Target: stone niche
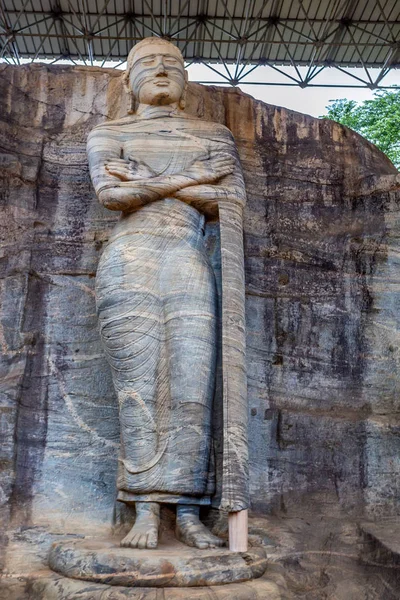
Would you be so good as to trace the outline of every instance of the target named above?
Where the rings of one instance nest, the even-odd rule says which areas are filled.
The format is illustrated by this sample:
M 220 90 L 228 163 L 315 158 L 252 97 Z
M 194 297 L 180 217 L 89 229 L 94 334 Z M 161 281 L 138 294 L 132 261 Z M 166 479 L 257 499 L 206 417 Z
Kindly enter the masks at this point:
M 246 299 L 251 498 L 253 515 L 295 515 L 317 514 L 322 517 L 340 513 L 351 519 L 398 515 L 400 495 L 399 338 L 400 300 L 400 176 L 388 159 L 371 144 L 341 125 L 259 102 L 237 90 L 189 84 L 187 111 L 228 126 L 235 136 L 245 176 L 248 199 L 245 215 Z M 11 589 L 26 572 L 39 574 L 50 542 L 64 535 L 105 530 L 123 519 L 114 499 L 119 430 L 117 411 L 109 370 L 100 346 L 94 304 L 94 279 L 99 256 L 117 216 L 97 203 L 89 178 L 86 151 L 86 135 L 96 124 L 127 114 L 127 99 L 122 89 L 121 72 L 96 68 L 34 65 L 14 67 L 0 64 L 0 100 L 1 304 L 0 325 L 2 397 L 0 406 L 2 445 L 0 467 L 3 558 Z M 210 227 L 208 243 L 217 253 L 218 233 Z M 23 584 L 15 598 L 30 597 Z

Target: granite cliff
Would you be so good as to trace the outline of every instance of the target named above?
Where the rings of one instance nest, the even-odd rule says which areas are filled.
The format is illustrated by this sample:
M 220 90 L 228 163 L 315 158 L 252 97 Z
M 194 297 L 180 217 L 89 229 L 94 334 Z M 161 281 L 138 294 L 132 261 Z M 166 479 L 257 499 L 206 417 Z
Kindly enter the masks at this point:
M 351 518 L 398 515 L 400 495 L 399 338 L 400 301 L 399 286 L 400 176 L 390 161 L 371 144 L 344 126 L 262 103 L 238 91 L 190 84 L 187 110 L 203 118 L 228 125 L 235 137 L 245 174 L 248 199 L 245 216 L 247 350 L 252 510 L 257 514 L 307 512 L 312 505 L 320 516 L 339 511 Z M 127 104 L 119 72 L 95 68 L 34 65 L 15 68 L 0 64 L 0 103 L 1 303 L 0 326 L 2 392 L 0 409 L 3 441 L 1 456 L 1 513 L 4 524 L 2 546 L 18 565 L 13 547 L 21 531 L 44 535 L 109 525 L 115 508 L 115 476 L 119 432 L 117 411 L 109 370 L 100 346 L 94 304 L 94 279 L 98 258 L 117 216 L 98 205 L 89 178 L 86 151 L 86 135 L 96 124 L 126 114 Z M 217 245 L 217 230 L 210 227 L 209 246 Z

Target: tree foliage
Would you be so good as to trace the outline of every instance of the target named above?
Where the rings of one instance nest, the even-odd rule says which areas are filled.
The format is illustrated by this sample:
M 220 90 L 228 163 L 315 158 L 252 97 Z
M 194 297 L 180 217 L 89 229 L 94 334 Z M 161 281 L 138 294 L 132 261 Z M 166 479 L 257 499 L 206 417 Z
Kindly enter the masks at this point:
M 400 170 L 400 89 L 380 90 L 374 93 L 374 99 L 358 103 L 353 100 L 342 99 L 331 101 L 326 108 L 328 112 L 321 118 L 327 118 L 338 122 L 349 127 L 376 145 L 380 150 L 386 154 L 396 167 Z

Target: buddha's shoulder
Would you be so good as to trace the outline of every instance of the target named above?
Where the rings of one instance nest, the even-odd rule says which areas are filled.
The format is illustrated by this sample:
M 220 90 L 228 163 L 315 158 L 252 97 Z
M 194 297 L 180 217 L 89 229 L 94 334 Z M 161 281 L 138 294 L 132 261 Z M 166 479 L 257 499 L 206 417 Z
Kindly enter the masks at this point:
M 159 128 L 160 118 L 144 119 L 135 115 L 129 115 L 122 118 L 114 120 L 110 120 L 95 126 L 90 132 L 89 136 L 104 135 L 109 135 L 116 136 L 131 132 L 137 129 L 141 130 L 151 126 L 151 130 Z M 178 116 L 170 116 L 165 119 L 165 122 L 170 122 L 182 129 L 195 131 L 200 134 L 202 132 L 227 137 L 232 137 L 230 130 L 223 124 L 210 121 L 186 113 L 182 113 Z
M 191 129 L 197 133 L 197 134 L 201 135 L 201 132 L 208 135 L 221 137 L 228 138 L 232 139 L 233 137 L 231 132 L 229 128 L 222 124 L 217 122 L 206 120 L 202 118 L 195 116 L 189 115 L 182 120 L 183 126 L 186 129 Z
M 134 124 L 137 123 L 137 118 L 133 115 L 128 115 L 119 119 L 111 120 L 101 123 L 97 125 L 91 130 L 89 134 L 90 136 L 98 134 L 117 134 L 124 131 L 125 129 Z
M 213 130 L 230 131 L 226 126 L 218 122 L 207 120 L 201 117 L 195 115 L 184 113 L 180 118 L 184 121 L 189 124 L 189 123 L 196 124 L 197 127 L 207 129 Z

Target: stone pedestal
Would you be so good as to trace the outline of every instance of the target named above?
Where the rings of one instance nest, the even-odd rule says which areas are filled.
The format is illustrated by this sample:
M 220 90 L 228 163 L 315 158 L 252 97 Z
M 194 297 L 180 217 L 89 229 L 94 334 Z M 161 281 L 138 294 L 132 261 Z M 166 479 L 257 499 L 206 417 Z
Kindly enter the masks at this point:
M 171 538 L 163 543 L 155 550 L 144 550 L 119 547 L 119 541 L 110 539 L 82 540 L 66 540 L 54 543 L 49 553 L 49 564 L 52 569 L 60 574 L 70 578 L 115 586 L 136 587 L 187 587 L 210 586 L 240 582 L 258 578 L 265 572 L 267 565 L 266 553 L 262 547 L 251 548 L 245 553 L 236 553 L 223 548 L 204 550 L 188 547 Z
M 113 586 L 79 581 L 58 576 L 47 578 L 43 578 L 34 582 L 30 589 L 30 600 L 90 600 L 220 600 L 284 600 L 287 596 L 285 586 L 281 584 L 278 577 L 278 583 L 265 576 L 251 581 L 217 586 L 154 588 Z
M 394 590 L 400 590 L 400 518 L 398 516 L 390 518 L 382 519 L 375 522 L 364 522 L 360 524 L 360 531 L 363 542 L 361 549 L 360 560 L 371 569 L 379 572 L 383 571 L 385 579 Z

